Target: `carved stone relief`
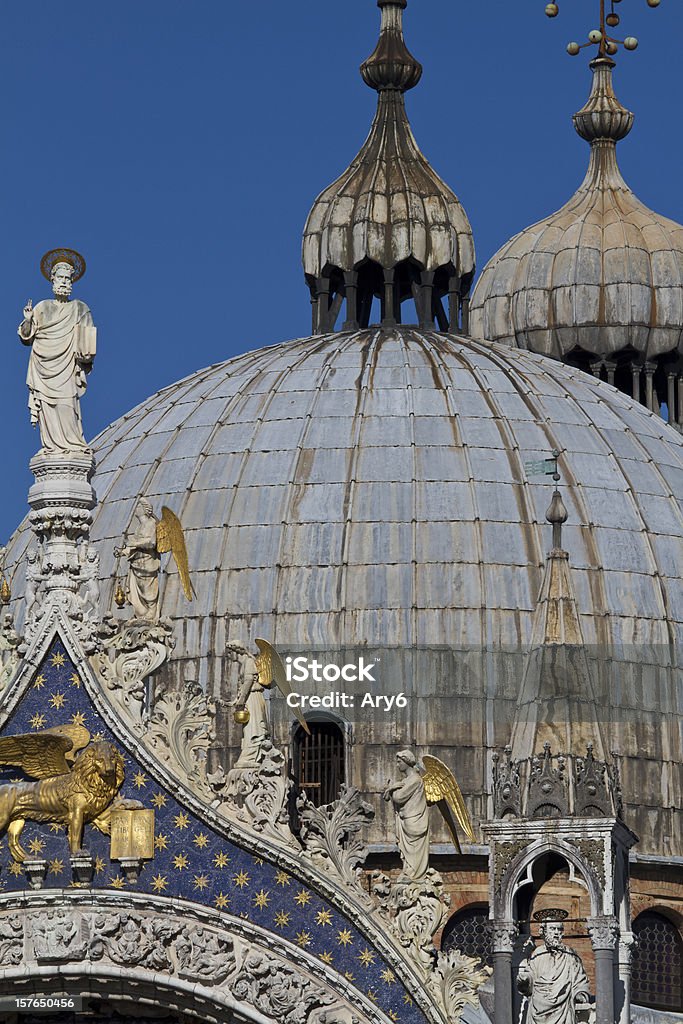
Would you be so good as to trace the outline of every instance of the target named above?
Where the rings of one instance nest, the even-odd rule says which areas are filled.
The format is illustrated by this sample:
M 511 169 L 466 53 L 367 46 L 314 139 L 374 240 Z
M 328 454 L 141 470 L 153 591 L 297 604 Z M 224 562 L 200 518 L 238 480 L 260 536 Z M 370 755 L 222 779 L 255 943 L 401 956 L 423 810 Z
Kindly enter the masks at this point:
M 448 916 L 450 897 L 444 890 L 443 881 L 439 873 L 430 868 L 424 877 L 416 881 L 405 880 L 404 876 L 393 884 L 387 876 L 377 871 L 372 875 L 372 891 L 379 898 L 380 913 L 389 923 L 391 929 L 408 956 L 425 977 L 429 976 L 434 966 L 436 955 L 433 938 Z
M 315 867 L 334 876 L 337 881 L 365 895 L 361 882 L 361 866 L 367 858 L 367 849 L 359 839 L 360 831 L 374 819 L 374 810 L 369 804 L 363 801 L 357 789 L 343 785 L 338 800 L 329 805 L 317 808 L 302 794 L 297 804 L 301 825 L 301 839 L 304 849 L 303 855 Z
M 477 1006 L 479 1002 L 478 988 L 487 981 L 492 973 L 491 968 L 482 965 L 480 961 L 455 950 L 447 952 L 439 952 L 434 972 L 430 980 L 430 988 L 445 1013 L 450 1024 L 457 1024 L 466 1006 Z

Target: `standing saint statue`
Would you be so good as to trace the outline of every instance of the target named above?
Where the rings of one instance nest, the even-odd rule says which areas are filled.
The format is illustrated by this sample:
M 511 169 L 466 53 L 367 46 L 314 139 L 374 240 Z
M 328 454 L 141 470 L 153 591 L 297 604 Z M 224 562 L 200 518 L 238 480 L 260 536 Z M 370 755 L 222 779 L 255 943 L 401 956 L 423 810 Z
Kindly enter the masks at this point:
M 547 910 L 534 915 L 535 920 L 541 920 L 540 934 L 543 941 L 520 966 L 516 986 L 528 999 L 526 1024 L 576 1024 L 577 1019 L 576 1006 L 590 1001 L 589 983 L 580 957 L 574 950 L 563 944 L 565 911 L 559 910 Z
M 427 873 L 429 865 L 429 810 L 423 777 L 420 772 L 416 756 L 409 750 L 402 750 L 396 755 L 400 778 L 396 781 L 388 782 L 384 794 L 384 800 L 392 801 L 396 814 L 396 834 L 403 867 L 403 875 L 413 881 L 421 880 Z
M 27 378 L 31 422 L 39 427 L 42 446 L 39 454 L 77 454 L 89 451 L 83 435 L 80 405 L 80 399 L 86 389 L 86 378 L 91 369 L 96 352 L 96 332 L 89 307 L 80 300 L 70 301 L 72 285 L 85 274 L 85 259 L 71 249 L 58 249 L 47 252 L 41 261 L 41 269 L 45 277 L 52 282 L 54 298 L 42 301 L 34 308 L 30 299 L 24 309 L 24 318 L 17 331 L 22 343 L 31 347 Z

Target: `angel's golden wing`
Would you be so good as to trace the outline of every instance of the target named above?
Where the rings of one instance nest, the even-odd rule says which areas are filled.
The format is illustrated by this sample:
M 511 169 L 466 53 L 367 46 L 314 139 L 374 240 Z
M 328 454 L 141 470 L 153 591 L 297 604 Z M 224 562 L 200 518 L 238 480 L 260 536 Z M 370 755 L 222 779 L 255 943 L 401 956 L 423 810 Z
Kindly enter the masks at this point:
M 190 577 L 187 552 L 182 526 L 179 519 L 168 507 L 164 506 L 162 510 L 162 518 L 157 523 L 157 534 L 156 539 L 157 549 L 160 553 L 171 552 L 178 569 L 184 593 L 188 601 L 191 601 L 195 592 Z
M 72 769 L 65 756 L 73 750 L 74 738 L 64 734 L 60 735 L 49 729 L 38 733 L 17 735 L 0 738 L 0 764 L 21 768 L 25 773 L 36 779 L 44 779 L 69 773 Z
M 432 755 L 424 755 L 422 759 L 425 769 L 423 778 L 426 798 L 429 804 L 437 804 L 451 832 L 457 851 L 462 852 L 457 832 L 456 821 L 471 842 L 475 841 L 474 830 L 459 786 L 452 772 L 442 761 Z
M 274 682 L 285 698 L 292 693 L 292 687 L 287 679 L 285 667 L 278 653 L 270 643 L 262 639 L 256 638 L 255 643 L 260 652 L 255 661 L 259 676 L 259 681 L 263 687 L 270 687 Z M 310 735 L 310 728 L 299 708 L 292 708 L 299 723 L 306 733 Z

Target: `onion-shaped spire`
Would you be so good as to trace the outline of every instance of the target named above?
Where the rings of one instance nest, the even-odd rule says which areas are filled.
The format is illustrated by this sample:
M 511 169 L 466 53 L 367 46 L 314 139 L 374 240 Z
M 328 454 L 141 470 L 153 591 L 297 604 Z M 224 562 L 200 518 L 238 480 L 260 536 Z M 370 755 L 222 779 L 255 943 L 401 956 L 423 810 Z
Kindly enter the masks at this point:
M 635 195 L 622 176 L 617 160 L 617 143 L 631 132 L 634 116 L 617 100 L 612 83 L 613 59 L 601 55 L 590 63 L 594 78 L 588 102 L 574 117 L 576 132 L 592 146 L 588 171 L 578 191 L 557 213 L 516 235 L 487 263 L 472 298 L 471 326 L 474 337 L 538 351 L 591 370 L 657 411 L 666 402 L 670 422 L 683 421 L 683 226 L 650 211 Z
M 334 330 L 343 302 L 347 302 L 344 329 L 368 326 L 374 297 L 380 299 L 382 324 L 391 325 L 401 322 L 401 303 L 414 299 L 419 325 L 428 329 L 458 330 L 474 272 L 474 248 L 470 223 L 456 196 L 429 165 L 415 141 L 405 110 L 404 93 L 418 84 L 423 69 L 407 48 L 403 33 L 403 13 L 408 0 L 377 0 L 382 13 L 379 43 L 360 69 L 365 82 L 379 93 L 377 113 L 366 143 L 347 170 L 316 199 L 304 230 L 303 263 L 313 302 L 313 329 L 316 334 Z

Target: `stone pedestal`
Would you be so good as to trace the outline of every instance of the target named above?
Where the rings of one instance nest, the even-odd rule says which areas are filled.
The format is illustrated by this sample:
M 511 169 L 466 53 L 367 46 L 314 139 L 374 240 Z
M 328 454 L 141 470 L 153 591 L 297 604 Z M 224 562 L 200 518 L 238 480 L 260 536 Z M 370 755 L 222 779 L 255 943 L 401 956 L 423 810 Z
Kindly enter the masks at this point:
M 92 856 L 87 853 L 83 852 L 70 856 L 71 863 L 73 884 L 78 887 L 88 887 L 92 882 L 94 871 L 94 862 Z
M 127 884 L 134 885 L 138 882 L 143 866 L 144 862 L 142 858 L 121 858 L 119 862 L 125 877 Z
M 84 618 L 83 602 L 80 598 L 83 544 L 87 543 L 96 499 L 90 480 L 94 470 L 94 458 L 89 452 L 59 455 L 35 455 L 29 465 L 36 479 L 27 496 L 31 509 L 29 520 L 39 543 L 29 553 L 29 566 L 27 572 L 27 616 L 25 626 L 25 638 L 30 642 L 50 609 L 57 607 L 74 622 L 82 623 Z M 87 644 L 89 632 L 87 626 L 79 629 L 79 638 Z
M 24 870 L 28 883 L 30 889 L 35 890 L 42 889 L 47 875 L 48 863 L 46 859 L 28 859 L 23 863 Z

